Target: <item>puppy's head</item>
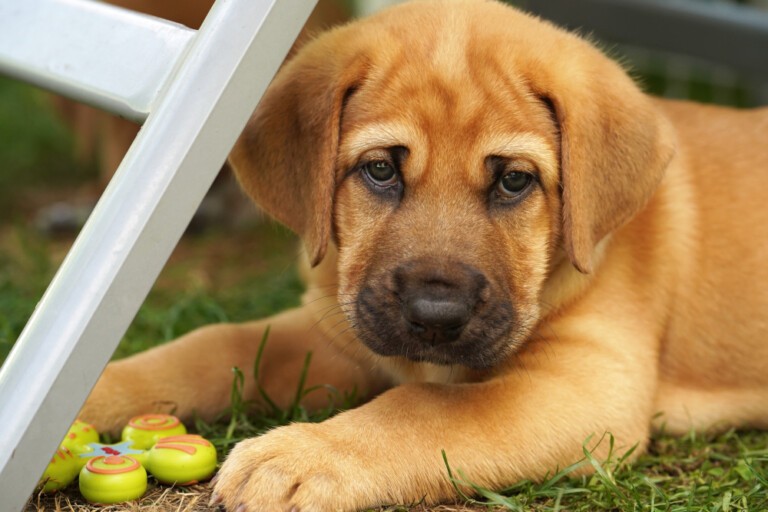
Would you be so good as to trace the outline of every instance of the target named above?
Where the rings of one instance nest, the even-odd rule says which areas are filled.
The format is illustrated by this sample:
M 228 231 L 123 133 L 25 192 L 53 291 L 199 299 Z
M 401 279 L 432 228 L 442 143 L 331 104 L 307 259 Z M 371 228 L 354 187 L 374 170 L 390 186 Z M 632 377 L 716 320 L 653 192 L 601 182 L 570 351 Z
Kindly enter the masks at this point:
M 244 189 L 272 215 L 302 235 L 313 263 L 320 262 L 331 239 L 339 250 L 339 293 L 345 296 L 346 312 L 362 341 L 379 354 L 404 356 L 414 360 L 482 368 L 492 365 L 524 341 L 539 319 L 539 297 L 554 255 L 563 249 L 578 270 L 590 272 L 595 244 L 638 212 L 650 198 L 672 153 L 664 121 L 621 69 L 581 39 L 498 3 L 477 0 L 425 1 L 399 6 L 371 18 L 331 31 L 306 47 L 278 74 L 230 157 Z

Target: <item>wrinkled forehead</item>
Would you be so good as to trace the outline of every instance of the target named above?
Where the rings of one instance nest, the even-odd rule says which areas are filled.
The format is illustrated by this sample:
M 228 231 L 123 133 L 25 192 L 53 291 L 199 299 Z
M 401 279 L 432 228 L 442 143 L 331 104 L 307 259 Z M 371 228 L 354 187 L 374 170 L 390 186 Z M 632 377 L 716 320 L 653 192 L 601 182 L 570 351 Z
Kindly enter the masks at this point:
M 557 126 L 547 105 L 530 90 L 522 76 L 515 68 L 514 60 L 480 34 L 474 34 L 467 24 L 456 23 L 452 26 L 440 26 L 436 37 L 428 38 L 421 34 L 400 33 L 397 38 L 386 39 L 376 51 L 371 52 L 367 72 L 350 94 L 344 106 L 341 129 L 342 160 L 354 159 L 367 150 L 384 147 L 401 146 L 412 148 L 428 145 L 427 151 L 444 153 L 446 157 L 481 155 L 516 156 L 521 151 L 535 152 L 539 157 L 544 154 L 554 161 L 558 151 Z

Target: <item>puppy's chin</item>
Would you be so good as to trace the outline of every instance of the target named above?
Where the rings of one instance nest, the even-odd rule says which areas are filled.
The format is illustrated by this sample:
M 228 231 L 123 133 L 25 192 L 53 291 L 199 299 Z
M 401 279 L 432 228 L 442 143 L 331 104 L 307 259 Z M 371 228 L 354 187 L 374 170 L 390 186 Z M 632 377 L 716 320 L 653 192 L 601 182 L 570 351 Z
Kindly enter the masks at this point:
M 378 355 L 394 357 L 399 356 L 417 363 L 428 363 L 446 366 L 460 365 L 473 370 L 487 370 L 497 365 L 512 351 L 509 347 L 505 345 L 477 347 L 470 343 L 459 344 L 455 342 L 448 346 L 429 347 L 419 342 L 400 339 L 382 339 L 378 335 L 367 332 L 362 332 L 357 335 L 369 349 Z
M 500 301 L 485 305 L 482 313 L 477 313 L 453 340 L 433 343 L 416 334 L 404 319 L 397 298 L 388 293 L 376 291 L 370 287 L 364 287 L 358 295 L 353 312 L 349 311 L 351 324 L 355 326 L 358 338 L 373 352 L 382 356 L 399 356 L 415 362 L 423 362 L 447 366 L 460 365 L 475 370 L 487 370 L 498 364 L 517 348 L 516 338 L 525 338 L 514 334 L 518 331 L 515 320 L 514 307 L 508 302 Z

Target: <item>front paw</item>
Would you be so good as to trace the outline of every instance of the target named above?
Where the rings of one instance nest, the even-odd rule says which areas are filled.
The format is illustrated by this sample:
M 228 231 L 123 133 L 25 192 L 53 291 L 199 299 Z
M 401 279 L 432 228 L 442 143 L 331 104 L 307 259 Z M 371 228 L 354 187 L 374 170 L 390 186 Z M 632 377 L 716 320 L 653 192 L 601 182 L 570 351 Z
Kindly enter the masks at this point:
M 228 511 L 238 512 L 275 511 L 298 512 L 327 511 L 350 511 L 377 504 L 381 496 L 376 496 L 377 483 L 369 479 L 371 462 L 361 448 L 360 440 L 350 439 L 343 441 L 334 438 L 325 424 L 295 424 L 276 429 L 262 436 L 241 442 L 231 452 L 217 476 L 212 503 L 222 503 Z

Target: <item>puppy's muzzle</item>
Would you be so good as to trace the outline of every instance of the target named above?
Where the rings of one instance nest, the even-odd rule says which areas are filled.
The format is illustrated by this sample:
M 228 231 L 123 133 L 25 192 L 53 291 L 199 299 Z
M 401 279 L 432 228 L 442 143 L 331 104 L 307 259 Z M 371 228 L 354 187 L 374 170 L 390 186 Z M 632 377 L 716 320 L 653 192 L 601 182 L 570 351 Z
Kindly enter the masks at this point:
M 460 263 L 447 263 L 438 268 L 419 262 L 400 266 L 394 272 L 395 293 L 401 300 L 402 316 L 410 333 L 419 340 L 430 345 L 439 345 L 457 340 L 470 320 L 476 308 L 481 301 L 481 295 L 487 286 L 486 278 L 476 268 Z
M 377 354 L 385 356 L 400 356 L 414 361 L 448 365 L 459 364 L 474 368 L 487 368 L 495 364 L 508 348 L 508 337 L 514 326 L 515 311 L 508 294 L 477 268 L 462 261 L 433 256 L 405 260 L 391 268 L 379 267 L 376 273 L 367 277 L 357 295 L 352 320 L 360 340 Z

